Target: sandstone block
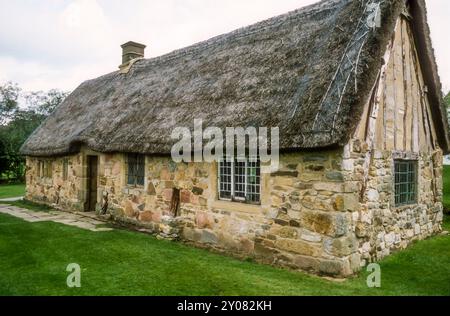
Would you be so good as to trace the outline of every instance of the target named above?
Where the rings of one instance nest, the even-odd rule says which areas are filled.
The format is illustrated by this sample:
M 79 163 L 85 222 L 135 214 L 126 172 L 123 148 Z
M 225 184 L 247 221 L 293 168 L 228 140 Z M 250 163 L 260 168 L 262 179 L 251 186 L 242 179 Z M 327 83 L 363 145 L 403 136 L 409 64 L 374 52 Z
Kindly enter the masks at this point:
M 239 250 L 246 253 L 252 253 L 254 250 L 254 242 L 247 238 L 241 238 L 239 246 Z
M 339 238 L 327 238 L 324 242 L 324 248 L 326 252 L 332 255 L 340 257 L 344 257 L 356 252 L 358 248 L 358 242 L 355 236 L 349 235 L 351 236 L 347 236 Z
M 150 211 L 139 212 L 139 221 L 146 222 L 151 222 L 153 218 L 153 213 Z
M 349 221 L 347 217 L 344 213 L 324 213 L 326 212 L 304 210 L 302 213 L 302 217 L 300 222 L 302 227 L 314 232 L 321 234 L 327 235 L 333 237 L 337 237 L 345 235 L 348 230 Z
M 299 175 L 299 179 L 304 182 L 319 181 L 323 180 L 322 179 L 322 173 L 318 172 L 304 172 Z
M 359 221 L 356 225 L 355 229 L 355 233 L 358 238 L 363 238 L 368 236 L 369 228 L 367 224 L 360 222 Z
M 368 201 L 371 202 L 378 202 L 379 200 L 379 193 L 378 191 L 374 189 L 370 189 L 367 194 Z
M 324 154 L 315 153 L 313 154 L 309 154 L 304 156 L 303 159 L 304 162 L 327 162 L 328 160 L 328 155 Z
M 219 244 L 226 249 L 233 251 L 238 251 L 240 247 L 239 241 L 235 240 L 234 236 L 225 232 L 220 232 L 222 233 L 218 233 Z
M 345 207 L 344 197 L 341 195 L 335 197 L 333 203 L 333 207 L 335 211 L 344 211 Z
M 314 189 L 318 191 L 328 191 L 332 192 L 339 193 L 343 192 L 343 185 L 342 183 L 328 182 L 318 182 L 320 183 L 315 183 L 313 186 Z
M 293 169 L 284 168 L 279 170 L 278 171 L 271 174 L 272 177 L 292 177 L 297 178 L 299 173 L 297 170 Z
M 365 263 L 362 262 L 361 254 L 357 253 L 353 253 L 349 258 L 349 262 L 351 271 L 355 273 L 361 270 L 362 269 L 360 268 L 365 266 Z
M 197 212 L 196 215 L 195 221 L 198 228 L 201 229 L 207 228 L 212 229 L 214 224 L 214 220 L 212 216 L 205 212 Z
M 294 188 L 298 189 L 299 190 L 305 190 L 312 189 L 313 185 L 311 183 L 297 182 L 294 184 Z
M 335 260 L 320 260 L 318 269 L 321 274 L 332 276 L 334 277 L 339 276 L 347 276 L 351 274 L 351 270 L 348 262 Z
M 135 209 L 134 211 L 133 205 L 131 201 L 126 200 L 123 204 L 123 208 L 124 212 L 127 217 L 134 217 L 135 213 Z
M 286 226 L 273 225 L 269 232 L 271 234 L 277 236 L 281 238 L 289 238 L 294 239 L 298 237 L 298 231 L 297 229 L 292 227 Z
M 196 195 L 202 195 L 204 191 L 204 189 L 200 187 L 195 186 L 192 190 L 192 193 Z
M 259 257 L 264 258 L 265 263 L 266 262 L 272 262 L 274 259 L 275 255 L 279 253 L 280 252 L 276 249 L 272 247 L 267 246 L 260 242 L 256 241 L 255 240 L 254 248 L 255 254 Z
M 181 193 L 181 203 L 191 203 L 191 192 L 186 190 L 182 190 Z
M 302 240 L 284 239 L 278 239 L 275 243 L 276 248 L 282 250 L 299 254 L 309 256 L 316 257 L 320 257 L 323 252 L 321 245 L 313 244 Z
M 301 230 L 303 231 L 301 232 L 299 238 L 306 241 L 311 242 L 317 243 L 322 241 L 322 236 L 319 234 L 305 230 Z
M 291 187 L 294 185 L 295 179 L 296 178 L 290 177 L 283 177 L 277 176 L 273 178 L 273 182 L 274 186 L 287 186 Z
M 343 196 L 344 200 L 344 210 L 354 212 L 352 211 L 357 211 L 360 209 L 360 205 L 359 196 L 356 194 L 346 194 Z
M 319 271 L 319 267 L 320 263 L 319 259 L 307 256 L 300 255 L 296 255 L 293 259 L 293 264 L 299 268 L 299 269 L 306 270 L 315 271 Z
M 326 179 L 333 181 L 344 181 L 344 177 L 342 173 L 337 171 L 331 171 L 326 173 Z
M 210 244 L 215 244 L 218 242 L 218 238 L 216 234 L 213 231 L 209 230 L 203 230 L 201 236 L 200 241 L 201 243 Z
M 201 232 L 202 231 L 187 227 L 184 227 L 182 231 L 182 235 L 183 239 L 190 241 L 194 241 L 196 242 L 200 240 L 201 236 Z

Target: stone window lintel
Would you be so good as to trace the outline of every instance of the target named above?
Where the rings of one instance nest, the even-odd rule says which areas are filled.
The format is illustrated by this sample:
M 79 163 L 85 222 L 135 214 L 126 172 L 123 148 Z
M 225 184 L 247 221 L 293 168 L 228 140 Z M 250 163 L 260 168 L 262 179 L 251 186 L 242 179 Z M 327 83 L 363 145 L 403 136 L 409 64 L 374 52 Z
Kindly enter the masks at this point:
M 419 153 L 400 151 L 393 151 L 392 154 L 394 160 L 419 160 Z

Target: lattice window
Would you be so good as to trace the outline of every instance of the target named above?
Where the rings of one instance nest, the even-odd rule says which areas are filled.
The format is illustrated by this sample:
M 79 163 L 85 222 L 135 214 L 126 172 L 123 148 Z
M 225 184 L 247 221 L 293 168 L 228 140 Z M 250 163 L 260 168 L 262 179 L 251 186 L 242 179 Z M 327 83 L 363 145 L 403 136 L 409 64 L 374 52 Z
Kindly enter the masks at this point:
M 133 186 L 144 186 L 145 182 L 145 157 L 144 155 L 136 154 L 128 154 L 127 159 L 128 169 L 127 167 L 128 172 L 127 177 L 127 184 Z
M 246 199 L 246 163 L 245 159 L 239 159 L 234 162 L 234 198 L 237 200 L 241 200 L 245 201 Z
M 39 178 L 43 178 L 44 176 L 43 170 L 43 166 L 44 162 L 42 161 L 38 161 L 37 167 L 38 169 L 38 174 Z
M 247 163 L 247 197 L 249 201 L 256 203 L 260 201 L 260 179 L 261 181 L 260 163 L 257 158 L 250 158 Z
M 38 162 L 39 176 L 41 178 L 52 178 L 52 162 L 47 160 L 43 160 Z
M 228 200 L 232 199 L 233 189 L 233 179 L 232 181 L 233 173 L 233 163 L 232 161 L 228 161 L 224 158 L 223 160 L 219 162 L 219 195 L 220 199 L 224 199 Z
M 63 180 L 66 181 L 68 180 L 68 174 L 69 164 L 69 160 L 67 159 L 63 159 Z
M 46 178 L 52 178 L 53 166 L 52 162 L 50 161 L 46 161 L 45 165 L 46 167 L 46 169 L 44 173 L 45 173 Z
M 417 171 L 417 161 L 396 160 L 394 163 L 395 167 L 395 202 L 396 206 L 401 206 L 413 204 L 417 204 L 417 178 L 418 180 Z
M 260 166 L 260 162 L 258 158 L 254 158 L 236 159 L 232 160 L 229 158 L 223 158 L 218 165 L 218 176 L 219 198 L 223 200 L 230 200 L 255 204 L 260 203 L 260 183 L 261 179 Z

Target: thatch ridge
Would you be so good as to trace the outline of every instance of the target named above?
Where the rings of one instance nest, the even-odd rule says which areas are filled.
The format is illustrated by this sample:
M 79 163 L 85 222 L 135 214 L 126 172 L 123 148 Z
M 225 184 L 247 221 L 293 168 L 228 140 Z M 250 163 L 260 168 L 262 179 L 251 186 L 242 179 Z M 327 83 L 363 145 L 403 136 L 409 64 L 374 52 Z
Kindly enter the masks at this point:
M 431 33 L 427 19 L 427 10 L 425 1 L 422 0 L 418 1 L 411 1 L 411 7 L 412 15 L 415 22 L 413 25 L 416 45 L 419 52 L 419 56 L 425 81 L 428 87 L 428 96 L 432 105 L 431 109 L 434 120 L 437 121 L 436 127 L 439 138 L 438 139 L 440 146 L 447 154 L 449 151 L 450 142 L 449 127 L 445 103 L 443 98 L 441 81 L 439 75 L 435 54 L 431 39 Z
M 62 155 L 77 152 L 82 144 L 101 152 L 133 152 L 151 154 L 168 154 L 174 142 L 170 137 L 172 130 L 178 126 L 193 128 L 194 118 L 202 118 L 206 126 L 226 127 L 231 126 L 253 126 L 280 127 L 282 150 L 320 148 L 345 144 L 356 125 L 355 115 L 360 115 L 381 66 L 381 58 L 393 31 L 395 22 L 404 5 L 403 0 L 385 0 L 382 6 L 383 25 L 375 32 L 371 32 L 359 59 L 360 69 L 357 76 L 358 91 L 347 89 L 339 112 L 332 106 L 319 107 L 327 85 L 331 82 L 338 63 L 355 29 L 355 24 L 364 12 L 365 1 L 339 0 L 326 0 L 320 2 L 161 56 L 137 61 L 126 75 L 117 71 L 82 83 L 22 146 L 22 154 L 36 156 Z M 440 132 L 445 134 L 449 127 L 443 121 L 441 107 L 433 111 L 436 120 L 442 122 Z M 423 25 L 417 32 L 425 32 L 423 41 L 426 50 L 432 45 Z M 422 48 L 421 55 L 428 56 L 435 66 L 434 56 Z M 431 76 L 427 80 L 437 80 L 433 88 L 440 88 L 439 78 Z M 312 123 L 318 112 L 322 110 L 320 122 Z M 448 150 L 448 135 L 441 147 Z M 419 6 L 425 5 L 423 0 L 416 0 Z M 417 14 L 426 14 L 421 6 Z M 437 74 L 434 67 L 430 74 Z

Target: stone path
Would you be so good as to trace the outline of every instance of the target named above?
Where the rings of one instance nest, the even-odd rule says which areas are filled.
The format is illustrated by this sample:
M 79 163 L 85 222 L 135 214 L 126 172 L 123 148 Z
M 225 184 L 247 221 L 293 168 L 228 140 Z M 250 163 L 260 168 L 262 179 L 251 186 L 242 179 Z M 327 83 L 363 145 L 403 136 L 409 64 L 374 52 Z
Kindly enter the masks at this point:
M 76 227 L 83 229 L 88 230 L 95 232 L 102 232 L 114 230 L 111 228 L 97 227 L 100 225 L 105 224 L 105 222 L 100 221 L 94 218 L 94 216 L 86 216 L 79 213 L 69 213 L 55 210 L 47 212 L 38 212 L 14 206 L 8 205 L 4 205 L 0 204 L 0 213 L 7 214 L 24 220 L 31 223 L 38 222 L 46 222 L 50 221 Z
M 23 197 L 12 197 L 14 198 L 10 198 L 0 199 L 0 202 L 11 202 L 23 200 Z

